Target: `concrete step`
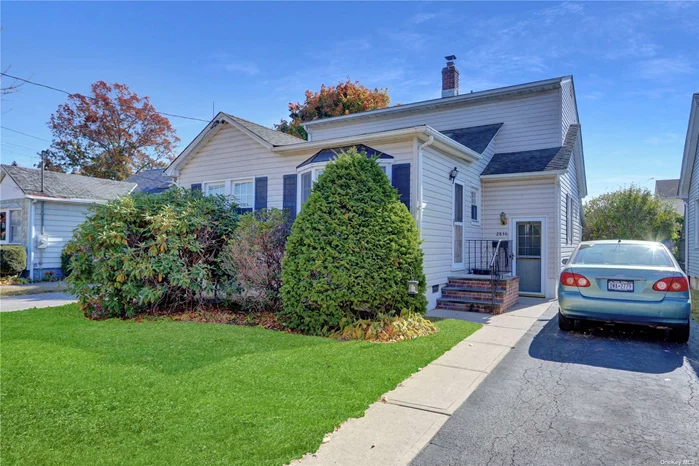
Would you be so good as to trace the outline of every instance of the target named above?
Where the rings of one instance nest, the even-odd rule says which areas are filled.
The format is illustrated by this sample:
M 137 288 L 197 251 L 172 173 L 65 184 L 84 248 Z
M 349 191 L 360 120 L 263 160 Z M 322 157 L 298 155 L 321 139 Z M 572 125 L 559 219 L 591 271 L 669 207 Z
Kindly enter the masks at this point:
M 472 312 L 479 312 L 496 314 L 500 314 L 502 311 L 503 302 L 498 302 L 494 303 L 490 300 L 489 300 L 449 297 L 437 298 L 437 309 L 443 309 Z

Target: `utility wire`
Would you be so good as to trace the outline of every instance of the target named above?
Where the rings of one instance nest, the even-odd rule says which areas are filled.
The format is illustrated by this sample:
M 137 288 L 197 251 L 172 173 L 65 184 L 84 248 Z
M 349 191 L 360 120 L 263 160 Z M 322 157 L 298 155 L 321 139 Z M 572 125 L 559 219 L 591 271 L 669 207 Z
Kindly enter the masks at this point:
M 9 146 L 9 148 L 25 149 L 27 150 L 40 152 L 40 149 L 31 148 L 26 146 L 19 145 L 14 143 L 3 141 L 0 143 L 3 145 Z
M 26 83 L 41 87 L 63 93 L 67 95 L 73 95 L 73 93 L 57 88 L 22 78 L 8 74 L 4 72 L 0 72 L 1 75 L 6 76 L 10 78 L 22 81 Z M 163 112 L 156 111 L 155 113 L 167 116 L 184 119 L 206 122 L 208 123 L 211 120 L 207 120 L 194 117 L 191 117 Z M 88 96 L 84 97 L 92 98 Z
M 5 127 L 6 126 L 0 126 L 0 128 L 9 131 L 26 136 L 32 138 L 46 142 L 53 142 L 49 140 L 48 140 L 38 137 L 19 131 Z

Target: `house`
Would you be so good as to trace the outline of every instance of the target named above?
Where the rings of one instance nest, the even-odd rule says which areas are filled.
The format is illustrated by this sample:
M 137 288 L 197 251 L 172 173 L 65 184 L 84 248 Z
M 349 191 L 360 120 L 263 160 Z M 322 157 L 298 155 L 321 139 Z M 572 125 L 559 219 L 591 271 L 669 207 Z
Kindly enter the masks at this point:
M 158 168 L 154 169 L 143 170 L 133 175 L 125 180 L 126 182 L 133 183 L 137 185 L 133 192 L 134 193 L 159 194 L 173 187 L 175 182 L 169 177 L 164 174 L 165 168 Z
M 442 98 L 314 121 L 304 124 L 310 138 L 307 142 L 226 113 L 219 113 L 164 172 L 176 179 L 177 185 L 209 194 L 233 195 L 245 211 L 270 207 L 285 208 L 295 215 L 309 196 L 313 185 L 338 149 L 356 145 L 375 157 L 417 222 L 421 233 L 430 309 L 438 305 L 451 308 L 484 310 L 487 294 L 473 292 L 485 277 L 471 274 L 488 273 L 496 261 L 508 286 L 519 278 L 519 293 L 554 298 L 562 260 L 570 255 L 582 236 L 581 199 L 587 195 L 582 139 L 572 75 L 563 77 L 459 95 L 459 75 L 452 55 L 442 71 Z M 473 278 L 474 282 L 457 279 Z
M 671 180 L 656 180 L 655 187 L 655 195 L 668 204 L 680 215 L 684 215 L 684 201 L 679 197 L 678 190 L 680 179 L 673 179 Z
M 685 143 L 678 191 L 679 197 L 685 201 L 684 241 L 684 251 L 685 271 L 690 278 L 690 284 L 693 289 L 699 289 L 699 176 L 697 172 L 699 165 L 699 93 L 692 95 L 688 128 Z
M 44 171 L 42 177 L 42 170 L 2 164 L 0 168 L 0 215 L 2 227 L 0 234 L 0 244 L 17 244 L 25 246 L 27 250 L 27 264 L 26 275 L 31 279 L 41 279 L 46 272 L 54 272 L 58 277 L 62 274 L 60 256 L 66 242 L 72 238 L 73 231 L 84 219 L 91 204 L 104 203 L 115 198 L 129 194 L 137 186 L 133 183 L 115 181 L 77 175 Z

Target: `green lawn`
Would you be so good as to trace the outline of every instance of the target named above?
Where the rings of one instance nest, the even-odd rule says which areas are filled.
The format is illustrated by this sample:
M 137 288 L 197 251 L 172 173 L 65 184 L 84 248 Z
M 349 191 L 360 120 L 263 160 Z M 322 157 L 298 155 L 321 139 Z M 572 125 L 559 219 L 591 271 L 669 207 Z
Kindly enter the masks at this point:
M 318 448 L 324 435 L 350 417 L 360 417 L 366 408 L 383 394 L 477 329 L 480 325 L 452 320 L 438 321 L 439 333 L 412 341 L 390 344 L 346 342 L 229 325 L 158 321 L 143 322 L 112 320 L 97 322 L 84 319 L 75 304 L 58 308 L 0 314 L 0 333 L 2 434 L 0 440 L 0 464 L 129 464 L 216 464 L 281 465 Z

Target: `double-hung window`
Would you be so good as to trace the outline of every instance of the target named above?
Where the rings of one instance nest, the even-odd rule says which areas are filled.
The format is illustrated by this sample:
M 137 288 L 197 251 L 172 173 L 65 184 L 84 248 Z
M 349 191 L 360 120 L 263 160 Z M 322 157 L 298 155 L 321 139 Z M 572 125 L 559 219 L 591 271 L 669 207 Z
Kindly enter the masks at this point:
M 471 193 L 471 222 L 474 223 L 478 223 L 479 221 L 478 202 L 478 194 L 476 190 L 472 190 Z
M 240 180 L 232 182 L 232 193 L 235 201 L 240 209 L 252 210 L 254 207 L 254 180 Z
M 205 183 L 205 195 L 225 195 L 226 186 L 226 182 L 217 182 L 213 183 Z
M 20 232 L 21 224 L 21 210 L 0 210 L 0 243 L 17 243 L 21 242 L 21 236 Z

